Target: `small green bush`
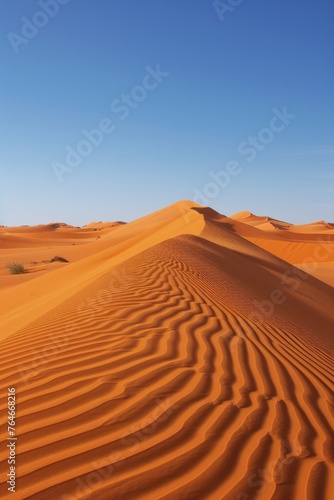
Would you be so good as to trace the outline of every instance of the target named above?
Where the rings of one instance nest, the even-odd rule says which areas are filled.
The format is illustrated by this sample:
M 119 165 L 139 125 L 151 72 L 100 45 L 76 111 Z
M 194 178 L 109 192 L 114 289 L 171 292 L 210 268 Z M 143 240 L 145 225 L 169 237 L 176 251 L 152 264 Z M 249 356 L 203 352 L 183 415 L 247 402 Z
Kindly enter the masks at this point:
M 7 268 L 10 274 L 21 274 L 25 273 L 25 269 L 23 264 L 19 262 L 10 262 L 6 264 L 6 268 Z

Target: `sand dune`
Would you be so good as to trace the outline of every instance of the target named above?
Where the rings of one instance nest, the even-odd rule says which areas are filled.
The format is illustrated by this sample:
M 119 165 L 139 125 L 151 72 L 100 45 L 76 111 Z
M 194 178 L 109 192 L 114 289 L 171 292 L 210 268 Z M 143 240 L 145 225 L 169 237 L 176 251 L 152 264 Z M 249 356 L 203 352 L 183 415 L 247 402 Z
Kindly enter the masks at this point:
M 295 225 L 276 220 L 269 217 L 259 217 L 249 212 L 241 212 L 231 217 L 232 220 L 242 224 L 243 228 L 239 234 L 262 248 L 294 265 L 307 273 L 312 275 L 334 287 L 334 224 L 327 223 L 323 221 L 319 221 L 314 223 L 301 225 Z
M 56 269 L 61 266 L 49 262 L 55 255 L 61 255 L 72 263 L 94 253 L 96 249 L 89 244 L 103 238 L 123 224 L 118 222 L 103 222 L 90 224 L 81 228 L 77 228 L 63 223 L 56 223 L 34 226 L 8 227 L 0 227 L 0 289 L 6 289 L 11 286 L 28 281 Z M 28 272 L 22 275 L 9 277 L 5 264 L 12 261 L 22 262 Z
M 314 241 L 314 236 L 318 237 L 325 234 L 332 240 L 334 241 L 334 224 L 323 221 L 319 221 L 308 224 L 296 225 L 282 221 L 266 216 L 257 216 L 249 212 L 240 212 L 230 217 L 231 219 L 239 221 L 243 223 L 257 228 L 267 232 L 272 232 L 276 235 L 282 238 L 306 240 Z
M 33 230 L 1 228 L 2 244 L 0 258 L 7 258 L 11 250 L 22 256 L 39 251 L 38 258 L 60 249 L 71 260 L 23 282 L 7 283 L 21 276 L 8 276 L 0 294 L 1 338 L 1 394 L 5 395 L 8 387 L 17 387 L 17 491 L 9 494 L 4 476 L 0 485 L 0 498 L 45 500 L 49 499 L 160 499 L 295 500 L 332 499 L 334 492 L 334 456 L 333 419 L 334 287 L 298 267 L 319 248 L 319 228 L 293 230 L 292 226 L 270 232 L 249 212 L 229 218 L 190 202 L 180 202 L 130 223 L 116 225 L 94 223 L 81 229 L 61 226 L 51 230 L 45 227 L 38 241 L 49 241 L 50 233 L 61 234 L 59 248 L 35 248 Z M 0 448 L 1 471 L 7 471 L 7 450 Z M 64 245 L 65 230 L 82 243 Z M 334 248 L 330 227 L 326 232 L 325 250 Z M 94 229 L 102 233 L 101 238 L 76 237 Z M 1 435 L 7 438 L 6 412 L 1 417 Z M 14 237 L 26 239 L 26 247 L 15 247 Z M 332 267 L 334 251 L 320 265 Z M 287 231 L 298 235 L 287 239 L 280 234 Z

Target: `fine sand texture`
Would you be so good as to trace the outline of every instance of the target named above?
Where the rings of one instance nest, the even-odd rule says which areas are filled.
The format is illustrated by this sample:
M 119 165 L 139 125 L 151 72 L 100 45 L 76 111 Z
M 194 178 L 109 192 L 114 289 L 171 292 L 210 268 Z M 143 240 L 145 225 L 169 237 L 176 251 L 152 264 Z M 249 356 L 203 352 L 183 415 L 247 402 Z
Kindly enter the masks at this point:
M 0 498 L 19 500 L 64 500 L 87 499 L 108 500 L 157 499 L 172 500 L 332 500 L 334 493 L 333 379 L 334 327 L 334 227 L 321 221 L 303 227 L 244 212 L 228 218 L 210 209 L 185 200 L 130 223 L 92 223 L 79 229 L 61 223 L 30 227 L 0 228 L 1 414 L 1 471 Z M 7 472 L 7 390 L 15 386 L 17 400 L 16 493 L 7 491 Z M 10 276 L 4 264 L 9 261 L 23 262 L 28 272 Z M 68 260 L 50 262 L 55 255 Z

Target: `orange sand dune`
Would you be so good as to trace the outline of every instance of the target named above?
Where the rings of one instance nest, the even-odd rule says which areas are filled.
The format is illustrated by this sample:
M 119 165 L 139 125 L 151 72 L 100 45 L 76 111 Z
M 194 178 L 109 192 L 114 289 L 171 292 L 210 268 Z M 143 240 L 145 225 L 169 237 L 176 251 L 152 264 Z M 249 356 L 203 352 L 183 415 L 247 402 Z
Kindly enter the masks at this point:
M 239 229 L 238 233 L 249 240 L 262 248 L 294 265 L 309 274 L 311 274 L 329 285 L 334 286 L 334 225 L 321 221 L 313 223 L 296 226 L 266 217 L 258 217 L 248 212 L 241 212 L 231 217 L 231 220 L 237 221 L 239 225 Z M 240 231 L 241 223 L 243 227 Z M 255 228 L 257 233 L 253 232 Z
M 115 227 L 122 224 L 126 224 L 123 222 L 103 222 L 99 221 L 101 222 L 93 222 L 83 226 L 86 230 L 87 228 L 94 229 L 103 229 L 108 228 Z
M 334 224 L 329 223 L 322 221 L 318 221 L 310 224 L 296 225 L 278 220 L 265 216 L 257 216 L 249 212 L 240 212 L 230 217 L 231 219 L 239 221 L 250 226 L 256 227 L 263 231 L 272 233 L 281 238 L 283 238 L 306 241 L 313 241 L 321 236 L 326 235 L 330 240 L 334 242 Z
M 244 211 L 238 213 L 231 216 L 232 219 L 238 220 L 245 223 L 256 227 L 261 226 L 259 227 L 275 228 L 275 227 L 284 229 L 288 229 L 293 225 L 289 223 L 279 220 L 277 220 L 267 216 L 257 216 L 248 211 Z
M 0 498 L 45 500 L 100 499 L 160 499 L 295 500 L 332 499 L 334 494 L 333 384 L 334 322 L 334 288 L 294 266 L 280 255 L 288 250 L 284 245 L 298 245 L 297 252 L 309 254 L 311 242 L 292 242 L 235 218 L 229 218 L 190 202 L 181 202 L 108 232 L 103 237 L 72 248 L 77 258 L 53 270 L 0 291 L 1 341 L 1 392 L 4 401 L 8 387 L 15 387 L 17 394 L 17 484 L 16 493 L 8 493 L 4 473 L 0 487 Z M 4 446 L 0 451 L 1 471 L 7 471 L 7 451 Z M 7 412 L 3 410 L 0 433 L 7 438 Z
M 34 226 L 12 227 L 0 227 L 0 290 L 28 281 L 60 267 L 58 264 L 48 262 L 56 255 L 61 256 L 72 262 L 79 260 L 95 252 L 95 241 L 103 238 L 123 224 L 118 222 L 110 223 L 92 223 L 81 228 L 77 228 L 61 223 L 56 223 Z M 22 275 L 8 277 L 7 262 L 22 262 L 28 272 Z

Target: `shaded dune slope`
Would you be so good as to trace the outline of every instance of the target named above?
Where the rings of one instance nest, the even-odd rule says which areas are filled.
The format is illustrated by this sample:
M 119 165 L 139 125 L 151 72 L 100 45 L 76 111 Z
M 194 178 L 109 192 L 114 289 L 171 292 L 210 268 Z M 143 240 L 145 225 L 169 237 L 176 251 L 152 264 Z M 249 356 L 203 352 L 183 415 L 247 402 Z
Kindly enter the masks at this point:
M 1 394 L 9 386 L 16 386 L 18 391 L 19 479 L 14 499 L 129 499 L 284 499 L 331 499 L 334 489 L 332 414 L 333 404 L 333 289 L 310 275 L 297 286 L 282 283 L 282 276 L 292 266 L 239 235 L 226 218 L 220 218 L 208 209 L 183 204 L 171 207 L 124 229 L 128 250 L 116 248 L 116 236 L 110 236 L 114 249 L 101 248 L 97 254 L 53 273 L 59 284 L 67 276 L 78 281 L 54 307 L 46 306 L 29 322 L 25 316 L 20 328 L 2 341 Z M 270 314 L 254 305 L 268 300 L 274 290 L 280 290 L 285 300 L 274 307 Z M 154 244 L 147 231 L 153 224 L 160 243 Z M 6 487 L 3 482 L 0 486 L 1 497 L 5 497 Z M 129 253 L 130 241 L 137 247 Z M 91 275 L 84 275 L 84 265 Z

